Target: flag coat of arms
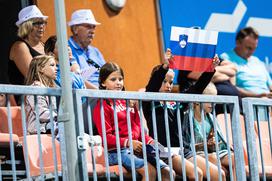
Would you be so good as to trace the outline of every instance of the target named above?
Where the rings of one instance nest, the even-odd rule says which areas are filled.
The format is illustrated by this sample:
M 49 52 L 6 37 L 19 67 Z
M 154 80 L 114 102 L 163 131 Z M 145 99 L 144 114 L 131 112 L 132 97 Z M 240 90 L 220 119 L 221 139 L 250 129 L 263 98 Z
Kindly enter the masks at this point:
M 171 51 L 174 56 L 174 60 L 169 62 L 169 67 L 173 69 L 186 70 L 201 72 L 209 72 L 213 71 L 212 61 L 215 55 L 217 42 L 218 32 L 214 31 L 209 31 L 197 29 L 189 28 L 178 27 L 172 26 L 171 28 L 170 45 Z

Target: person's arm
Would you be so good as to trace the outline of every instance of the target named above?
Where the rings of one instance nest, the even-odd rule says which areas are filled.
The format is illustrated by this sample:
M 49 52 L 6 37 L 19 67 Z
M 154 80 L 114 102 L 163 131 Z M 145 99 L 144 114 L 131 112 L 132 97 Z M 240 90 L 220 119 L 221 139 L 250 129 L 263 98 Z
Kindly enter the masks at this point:
M 213 76 L 216 71 L 216 69 L 215 69 L 219 64 L 220 63 L 219 59 L 217 55 L 215 55 L 214 59 L 213 57 L 213 62 L 212 67 L 213 65 L 214 71 L 212 72 L 206 72 L 202 73 L 200 77 L 199 78 L 196 83 L 183 92 L 183 93 L 198 94 L 202 94 L 203 90 L 204 90 L 211 80 Z
M 258 92 L 258 94 L 247 90 L 239 87 L 237 87 L 237 88 L 239 92 L 242 97 L 255 97 L 259 98 L 263 97 L 272 98 L 272 92 L 266 93 L 261 93 L 259 94 Z
M 113 120 L 113 114 L 112 116 L 113 111 L 111 110 L 110 105 L 107 104 L 106 101 L 103 101 L 104 112 L 105 124 L 107 143 L 109 149 L 118 147 L 117 146 L 116 143 L 116 138 L 114 124 L 112 124 Z M 95 124 L 99 134 L 102 138 L 103 140 L 102 126 L 102 122 L 100 106 L 101 102 L 100 99 L 94 109 L 93 116 L 93 120 Z M 127 147 L 128 145 L 128 139 L 120 137 L 120 142 L 121 148 L 123 147 Z
M 203 90 L 204 90 L 211 80 L 215 72 L 204 72 L 200 77 L 196 83 L 188 89 L 185 93 L 196 94 L 202 94 Z
M 233 78 L 236 74 L 237 70 L 236 66 L 232 63 L 229 61 L 225 60 L 221 62 L 220 66 L 218 66 L 214 69 L 216 69 L 216 72 L 213 77 L 212 82 L 214 82 L 214 83 L 223 81 L 233 79 Z
M 163 80 L 165 79 L 165 75 L 166 75 L 169 69 L 169 61 L 173 61 L 173 57 L 172 54 L 171 49 L 167 48 L 167 49 L 164 55 L 164 63 L 161 65 L 156 66 L 152 71 L 153 71 L 150 79 L 147 86 L 146 87 L 146 92 L 159 92 L 160 87 L 161 87 Z
M 38 116 L 41 123 L 45 123 L 49 122 L 50 118 L 50 108 L 49 101 L 47 96 L 37 96 L 37 101 L 38 111 L 39 115 Z M 34 96 L 27 96 L 26 100 L 29 104 L 31 108 L 31 110 L 35 111 L 36 110 L 35 105 Z M 56 119 L 57 115 L 57 114 L 54 110 L 53 112 L 53 119 Z
M 190 72 L 187 76 L 187 78 L 195 80 L 195 81 L 199 79 L 203 72 Z
M 31 61 L 33 57 L 32 56 L 30 53 L 29 49 L 25 43 L 17 41 L 17 42 L 14 43 L 11 48 L 9 58 L 14 61 L 17 67 L 24 77 L 26 77 L 29 67 Z
M 73 62 L 72 64 L 71 62 L 70 71 L 72 72 L 76 72 L 74 73 L 80 74 L 81 72 L 80 67 L 77 62 Z
M 154 71 L 146 87 L 146 92 L 159 92 L 160 86 L 161 88 L 162 83 L 165 78 L 165 76 L 169 68 L 168 69 L 168 65 L 164 64 L 162 64 L 162 65 L 158 67 L 158 69 Z
M 99 88 L 87 80 L 85 82 L 84 80 L 85 87 L 88 89 L 97 89 Z
M 220 65 L 215 68 L 217 72 L 219 72 L 227 75 L 231 77 L 236 75 L 237 69 L 236 65 L 231 62 L 227 60 L 225 60 L 221 62 Z

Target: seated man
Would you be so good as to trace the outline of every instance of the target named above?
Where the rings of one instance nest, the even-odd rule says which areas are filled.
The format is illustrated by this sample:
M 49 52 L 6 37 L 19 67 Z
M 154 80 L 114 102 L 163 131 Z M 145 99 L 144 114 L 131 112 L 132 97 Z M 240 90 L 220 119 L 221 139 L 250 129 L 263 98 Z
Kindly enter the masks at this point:
M 242 97 L 266 97 L 271 98 L 272 82 L 268 72 L 263 62 L 258 58 L 252 55 L 257 47 L 258 41 L 258 33 L 251 27 L 247 27 L 242 29 L 237 33 L 236 38 L 236 46 L 232 51 L 226 52 L 221 55 L 221 58 L 228 60 L 232 62 L 236 65 L 237 69 L 236 77 L 235 82 L 231 82 L 236 85 Z
M 72 36 L 69 39 L 68 43 L 72 50 L 72 53 L 80 67 L 82 72 L 82 78 L 89 81 L 92 87 L 92 88 L 98 89 L 98 81 L 99 71 L 100 67 L 104 65 L 105 61 L 101 53 L 97 48 L 90 45 L 94 37 L 95 31 L 96 26 L 101 24 L 96 21 L 94 16 L 91 10 L 87 9 L 81 9 L 74 11 L 71 17 L 71 21 L 67 24 L 71 27 Z

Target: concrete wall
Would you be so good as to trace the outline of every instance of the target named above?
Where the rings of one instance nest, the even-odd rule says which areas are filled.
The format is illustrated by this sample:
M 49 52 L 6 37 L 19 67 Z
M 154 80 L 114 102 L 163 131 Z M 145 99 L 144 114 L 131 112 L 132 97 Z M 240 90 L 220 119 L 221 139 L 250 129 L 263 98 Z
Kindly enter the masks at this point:
M 125 84 L 126 90 L 137 90 L 146 85 L 149 78 L 152 67 L 160 63 L 161 54 L 159 30 L 157 22 L 156 5 L 156 0 L 127 0 L 125 7 L 117 14 L 110 10 L 107 6 L 104 0 L 65 0 L 66 10 L 66 15 L 67 21 L 69 21 L 72 13 L 75 10 L 83 8 L 88 8 L 92 10 L 95 16 L 97 21 L 102 23 L 96 30 L 96 34 L 93 45 L 99 48 L 107 61 L 113 61 L 119 64 L 124 69 L 125 75 Z M 45 39 L 51 35 L 55 34 L 54 0 L 37 0 L 36 2 L 38 6 L 44 14 L 49 16 Z M 70 29 L 68 29 L 68 33 L 70 36 Z

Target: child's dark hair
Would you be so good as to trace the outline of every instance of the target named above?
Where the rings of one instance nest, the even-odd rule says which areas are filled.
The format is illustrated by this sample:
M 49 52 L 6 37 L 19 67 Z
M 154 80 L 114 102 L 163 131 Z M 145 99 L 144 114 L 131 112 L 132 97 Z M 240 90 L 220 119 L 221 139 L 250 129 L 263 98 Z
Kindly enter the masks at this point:
M 107 89 L 102 85 L 104 82 L 108 77 L 111 73 L 116 71 L 120 72 L 121 75 L 124 79 L 124 74 L 122 68 L 115 63 L 111 62 L 109 62 L 105 64 L 101 67 L 99 74 L 99 89 Z M 123 89 L 124 91 L 124 88 Z
M 54 35 L 52 36 L 50 36 L 46 41 L 44 45 L 44 50 L 46 54 L 50 54 L 54 52 L 55 46 L 57 41 L 57 37 Z

